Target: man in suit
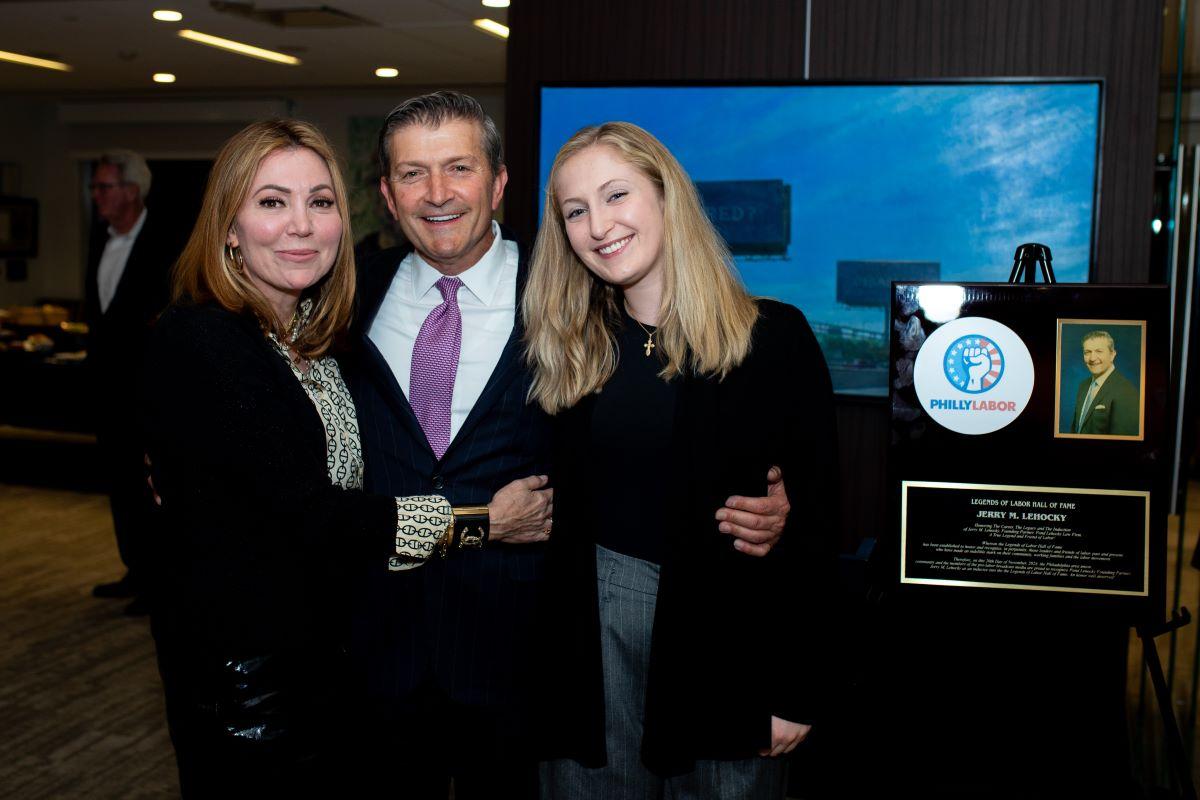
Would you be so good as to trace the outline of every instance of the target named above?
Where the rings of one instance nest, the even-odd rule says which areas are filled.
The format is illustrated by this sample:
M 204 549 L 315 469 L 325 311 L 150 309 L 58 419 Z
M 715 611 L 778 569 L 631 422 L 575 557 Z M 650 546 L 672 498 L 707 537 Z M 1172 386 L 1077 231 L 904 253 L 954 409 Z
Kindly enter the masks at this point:
M 1070 433 L 1110 436 L 1137 436 L 1140 432 L 1141 404 L 1138 390 L 1115 366 L 1116 353 L 1112 336 L 1105 330 L 1095 330 L 1084 335 L 1082 342 L 1083 360 L 1090 374 L 1078 386 Z
M 151 173 L 143 157 L 125 149 L 103 154 L 92 176 L 91 195 L 97 216 L 108 225 L 92 243 L 85 283 L 85 316 L 89 326 L 88 365 L 97 391 L 94 397 L 98 441 L 105 470 L 118 549 L 127 572 L 119 581 L 97 585 L 92 592 L 97 597 L 134 598 L 124 611 L 132 616 L 147 613 L 141 593 L 147 582 L 149 496 L 145 478 L 144 451 L 139 434 L 139 378 L 150 325 L 168 301 L 170 268 L 182 248 L 181 237 L 162 226 L 144 204 L 151 185 Z
M 540 512 L 512 522 L 510 509 L 488 508 L 493 527 L 500 521 L 523 535 L 402 572 L 375 563 L 359 583 L 351 647 L 358 685 L 366 686 L 362 765 L 351 778 L 376 794 L 445 800 L 452 777 L 456 799 L 537 796 L 537 762 L 526 748 L 531 695 L 540 679 L 534 662 L 534 620 L 542 590 L 543 542 L 549 532 L 552 494 L 546 486 L 550 449 L 549 419 L 527 399 L 530 380 L 521 355 L 522 326 L 517 306 L 527 270 L 526 251 L 491 218 L 501 201 L 507 179 L 497 127 L 473 98 L 454 92 L 438 92 L 405 101 L 387 116 L 379 138 L 380 190 L 408 245 L 385 250 L 359 266 L 359 313 L 352 341 L 358 352 L 346 361 L 362 433 L 367 491 L 393 495 L 440 493 L 456 506 L 486 504 L 498 488 L 521 478 Z M 776 480 L 768 498 L 737 498 L 718 514 L 743 551 L 764 554 L 778 537 L 788 510 L 781 483 Z

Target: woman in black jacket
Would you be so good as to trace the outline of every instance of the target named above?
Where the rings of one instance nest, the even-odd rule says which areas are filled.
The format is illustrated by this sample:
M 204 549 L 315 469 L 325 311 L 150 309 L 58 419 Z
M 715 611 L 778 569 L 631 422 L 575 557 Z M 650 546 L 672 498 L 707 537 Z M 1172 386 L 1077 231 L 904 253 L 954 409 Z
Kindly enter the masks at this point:
M 551 595 L 546 671 L 549 741 L 542 796 L 553 798 L 648 797 L 784 798 L 786 785 L 785 755 L 807 736 L 823 692 L 822 665 L 830 656 L 821 630 L 833 555 L 832 492 L 835 452 L 831 383 L 820 349 L 802 314 L 792 306 L 748 296 L 680 164 L 651 134 L 628 123 L 609 123 L 580 131 L 559 150 L 547 185 L 544 223 L 537 240 L 524 305 L 533 399 L 556 417 L 556 536 L 547 555 Z M 759 560 L 734 549 L 711 516 L 730 494 L 761 495 L 769 466 L 782 466 L 793 511 L 777 548 Z
M 338 786 L 336 743 L 344 739 L 341 663 L 343 568 L 351 559 L 388 559 L 394 569 L 412 568 L 461 547 L 454 511 L 442 496 L 395 498 L 362 494 L 363 464 L 355 408 L 330 349 L 349 324 L 355 281 L 346 192 L 327 139 L 312 125 L 288 119 L 251 124 L 224 144 L 210 175 L 200 218 L 174 271 L 174 299 L 154 330 L 147 371 L 147 443 L 163 514 L 159 585 L 152 620 L 184 796 L 224 797 L 322 794 Z M 502 539 L 532 524 L 542 531 L 550 506 L 522 482 L 513 482 L 493 497 L 492 539 Z

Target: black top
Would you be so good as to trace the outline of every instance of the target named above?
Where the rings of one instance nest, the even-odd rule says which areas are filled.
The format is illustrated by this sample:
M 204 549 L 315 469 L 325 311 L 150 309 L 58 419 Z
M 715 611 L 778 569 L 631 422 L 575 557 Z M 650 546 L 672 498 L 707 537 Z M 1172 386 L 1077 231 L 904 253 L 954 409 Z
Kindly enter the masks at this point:
M 327 470 L 325 433 L 318 413 L 293 373 L 250 316 L 233 314 L 214 305 L 177 305 L 163 313 L 151 339 L 147 373 L 146 439 L 165 524 L 157 542 L 163 549 L 156 577 L 161 580 L 162 622 L 195 661 L 217 661 L 324 646 L 343 635 L 345 590 L 338 579 L 352 557 L 384 561 L 395 552 L 396 514 L 395 498 L 344 490 L 331 484 Z
M 584 469 L 587 493 L 588 520 L 596 543 L 622 554 L 661 564 L 664 531 L 669 518 L 668 509 L 674 503 L 664 502 L 661 477 L 669 464 L 675 400 L 675 382 L 666 382 L 656 374 L 665 366 L 656 346 L 647 356 L 645 347 L 651 326 L 641 327 L 622 307 L 622 319 L 616 334 L 619 365 L 591 407 L 590 436 L 585 448 L 589 456 Z
M 814 722 L 829 691 L 828 666 L 836 656 L 828 634 L 836 548 L 836 435 L 831 380 L 815 336 L 797 308 L 761 299 L 750 354 L 722 380 L 686 374 L 677 380 L 674 422 L 666 470 L 655 476 L 658 493 L 670 514 L 662 536 L 664 548 L 648 675 L 642 756 L 648 766 L 663 773 L 689 769 L 693 760 L 750 758 L 770 742 L 772 715 L 796 722 Z M 546 757 L 571 757 L 590 767 L 605 763 L 605 706 L 595 569 L 595 543 L 589 535 L 586 481 L 592 409 L 600 397 L 594 394 L 555 418 L 555 533 L 549 541 L 542 664 Z M 765 558 L 755 558 L 734 550 L 731 536 L 719 532 L 714 515 L 731 493 L 759 497 L 766 492 L 766 475 L 772 464 L 782 467 L 791 510 L 782 539 Z

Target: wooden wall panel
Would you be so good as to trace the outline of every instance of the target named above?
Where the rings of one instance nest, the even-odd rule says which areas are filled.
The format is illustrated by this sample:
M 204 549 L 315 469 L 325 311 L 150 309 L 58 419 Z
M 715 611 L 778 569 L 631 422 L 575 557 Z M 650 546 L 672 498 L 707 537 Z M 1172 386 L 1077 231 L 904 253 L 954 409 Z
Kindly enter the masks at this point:
M 521 1 L 508 9 L 511 32 L 508 48 L 506 119 L 507 156 L 510 179 L 505 210 L 505 222 L 531 241 L 536 222 L 532 201 L 536 187 L 536 101 L 539 82 L 674 80 L 800 80 L 804 78 L 805 3 L 780 0 L 741 2 L 734 0 L 620 0 L 567 4 L 535 0 Z
M 811 0 L 810 79 L 821 80 L 1044 76 L 1105 78 L 1107 84 L 1095 279 L 1104 282 L 1145 282 L 1148 278 L 1158 56 L 1162 16 L 1158 0 Z M 805 76 L 805 41 L 809 3 L 782 0 L 614 0 L 568 4 L 545 0 L 522 0 L 509 10 L 506 138 L 510 178 L 505 220 L 529 242 L 535 230 L 537 89 L 539 82 L 673 80 L 802 80 Z M 885 403 L 846 399 L 839 403 L 843 519 L 847 549 L 864 536 L 879 536 L 887 530 L 886 461 L 888 414 Z

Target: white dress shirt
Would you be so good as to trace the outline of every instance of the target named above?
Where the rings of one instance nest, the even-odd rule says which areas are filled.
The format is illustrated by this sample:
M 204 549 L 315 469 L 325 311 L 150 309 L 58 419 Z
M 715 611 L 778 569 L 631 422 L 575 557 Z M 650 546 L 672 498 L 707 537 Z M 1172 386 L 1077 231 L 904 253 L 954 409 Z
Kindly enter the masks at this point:
M 105 245 L 99 262 L 97 278 L 99 302 L 101 313 L 105 313 L 114 296 L 126 266 L 132 248 L 146 220 L 147 212 L 144 207 L 133 227 L 124 234 L 117 233 L 110 225 L 108 229 L 108 239 Z
M 477 401 L 494 370 L 513 329 L 515 316 L 518 251 L 516 243 L 502 239 L 498 223 L 492 221 L 493 244 L 476 264 L 457 276 L 464 282 L 457 296 L 463 326 L 460 353 L 452 399 L 450 434 L 452 442 Z M 444 301 L 435 284 L 443 276 L 414 251 L 402 260 L 367 334 L 386 360 L 406 396 L 410 396 L 411 365 L 414 345 L 421 327 L 429 313 Z

